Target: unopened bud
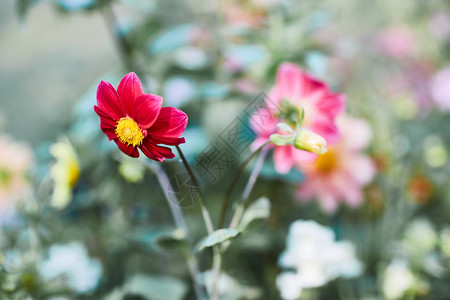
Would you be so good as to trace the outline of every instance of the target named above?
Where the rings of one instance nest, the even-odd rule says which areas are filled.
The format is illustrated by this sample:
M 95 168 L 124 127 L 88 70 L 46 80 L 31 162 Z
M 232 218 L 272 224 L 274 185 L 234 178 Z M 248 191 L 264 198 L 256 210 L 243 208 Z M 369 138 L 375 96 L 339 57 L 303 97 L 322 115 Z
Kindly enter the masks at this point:
M 318 154 L 323 154 L 327 152 L 326 143 L 325 139 L 319 135 L 309 130 L 301 128 L 299 131 L 294 141 L 294 145 L 296 148 Z

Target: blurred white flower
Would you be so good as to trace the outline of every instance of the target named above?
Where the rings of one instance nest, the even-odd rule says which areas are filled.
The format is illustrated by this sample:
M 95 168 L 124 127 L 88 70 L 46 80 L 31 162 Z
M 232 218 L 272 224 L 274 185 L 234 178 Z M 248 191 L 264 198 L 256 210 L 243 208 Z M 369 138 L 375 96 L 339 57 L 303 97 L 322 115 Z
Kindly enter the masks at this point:
M 385 271 L 384 278 L 382 286 L 383 292 L 386 298 L 390 300 L 401 299 L 406 292 L 413 287 L 415 280 L 413 274 L 409 268 L 408 264 L 405 260 L 401 259 L 394 259 L 388 266 Z
M 338 277 L 351 278 L 359 276 L 362 272 L 363 267 L 360 261 L 356 258 L 355 249 L 352 243 L 348 241 L 335 241 L 335 236 L 332 230 L 313 221 L 306 221 L 300 220 L 295 222 L 291 225 L 287 239 L 287 247 L 280 257 L 279 262 L 280 266 L 294 271 L 280 274 L 277 279 L 277 285 L 284 299 L 297 299 L 303 288 L 310 288 L 319 287 Z
M 442 230 L 440 234 L 440 247 L 442 252 L 446 257 L 450 257 L 450 226 L 448 226 Z
M 97 286 L 102 274 L 102 268 L 101 264 L 97 259 L 93 259 L 89 257 L 86 249 L 82 243 L 78 242 L 70 242 L 72 243 L 53 245 L 49 250 L 48 259 L 42 262 L 38 267 L 38 271 L 44 280 L 51 280 L 61 276 L 65 278 L 68 285 L 75 291 L 79 293 L 86 293 L 94 290 Z
M 258 289 L 246 286 L 239 283 L 238 280 L 230 276 L 224 272 L 221 272 L 218 282 L 218 288 L 220 299 L 230 300 L 247 299 L 260 299 L 260 292 Z M 203 282 L 207 289 L 209 294 L 211 294 L 214 277 L 214 273 L 212 269 L 202 273 L 201 276 Z
M 298 283 L 301 281 L 298 274 L 293 272 L 283 272 L 277 276 L 276 281 L 277 288 L 279 289 L 282 298 L 288 300 L 295 300 L 300 298 L 302 290 L 302 286 Z
M 435 231 L 433 225 L 429 220 L 423 219 L 417 219 L 410 223 L 405 233 L 403 242 L 409 251 L 415 253 L 423 253 L 432 250 L 436 246 L 438 239 L 437 233 Z

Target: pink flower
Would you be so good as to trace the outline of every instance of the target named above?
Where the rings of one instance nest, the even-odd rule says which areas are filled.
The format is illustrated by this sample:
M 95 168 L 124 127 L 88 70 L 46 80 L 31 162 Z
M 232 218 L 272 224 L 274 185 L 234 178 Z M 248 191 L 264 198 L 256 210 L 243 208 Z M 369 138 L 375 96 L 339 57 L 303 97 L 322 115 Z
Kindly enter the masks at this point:
M 275 125 L 279 122 L 280 107 L 283 101 L 287 101 L 298 108 L 303 108 L 305 113 L 305 117 L 302 127 L 311 131 L 323 137 L 329 145 L 335 142 L 339 139 L 339 132 L 335 122 L 335 118 L 342 113 L 345 107 L 345 96 L 331 91 L 326 85 L 300 69 L 297 65 L 290 63 L 283 63 L 279 68 L 277 72 L 276 83 L 275 87 L 271 90 L 265 102 L 266 108 L 257 110 L 250 118 L 250 124 L 257 135 L 257 137 L 251 147 L 256 148 L 268 140 L 272 133 L 279 132 Z M 282 174 L 289 172 L 294 165 L 306 161 L 313 161 L 318 155 L 297 149 L 291 145 L 285 146 L 277 146 L 274 150 L 274 159 L 275 169 Z
M 361 204 L 363 198 L 362 193 L 362 187 L 371 181 L 376 172 L 375 164 L 370 158 L 360 152 L 371 142 L 371 130 L 368 124 L 364 120 L 347 117 L 342 117 L 337 121 L 342 133 L 340 140 L 335 144 L 324 154 L 319 156 L 315 163 L 299 165 L 304 173 L 305 179 L 298 188 L 298 196 L 300 200 L 306 201 L 316 197 L 323 209 L 328 212 L 334 212 L 341 201 L 354 208 Z
M 395 27 L 391 27 L 383 30 L 379 35 L 376 41 L 377 47 L 379 51 L 384 54 L 393 58 L 402 58 L 411 56 L 415 50 L 415 39 L 412 31 L 408 27 L 404 26 L 399 26 Z
M 443 69 L 433 76 L 430 82 L 430 91 L 433 99 L 438 106 L 444 110 L 450 110 L 450 66 Z
M 25 144 L 17 142 L 10 136 L 2 134 L 0 137 L 0 213 L 13 207 L 12 205 L 13 201 L 18 200 L 22 197 L 29 194 L 31 189 L 28 181 L 26 178 L 26 174 L 32 166 L 33 162 L 33 154 L 30 148 Z

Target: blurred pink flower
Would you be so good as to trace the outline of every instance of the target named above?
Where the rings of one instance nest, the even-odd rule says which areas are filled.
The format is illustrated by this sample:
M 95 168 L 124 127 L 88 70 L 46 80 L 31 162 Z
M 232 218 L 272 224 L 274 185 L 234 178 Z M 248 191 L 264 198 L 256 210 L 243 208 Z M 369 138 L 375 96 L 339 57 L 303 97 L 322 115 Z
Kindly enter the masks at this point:
M 345 107 L 345 96 L 331 91 L 328 86 L 300 69 L 297 65 L 290 63 L 283 63 L 277 71 L 276 84 L 269 94 L 265 101 L 266 108 L 257 110 L 250 118 L 250 124 L 253 129 L 257 133 L 257 137 L 252 145 L 255 149 L 268 140 L 271 134 L 278 131 L 276 127 L 278 121 L 279 110 L 283 100 L 285 100 L 297 107 L 304 109 L 305 116 L 302 127 L 311 131 L 323 137 L 329 145 L 335 142 L 339 139 L 339 132 L 335 122 L 335 118 L 342 113 Z M 277 172 L 283 174 L 289 172 L 294 165 L 305 161 L 312 162 L 318 155 L 309 152 L 297 149 L 291 145 L 286 146 L 277 146 L 274 150 L 274 162 Z
M 372 133 L 369 124 L 361 119 L 347 117 L 343 117 L 338 119 L 338 124 L 342 134 L 341 138 L 336 144 L 329 148 L 328 152 L 322 155 L 312 164 L 303 164 L 299 166 L 304 173 L 305 179 L 298 188 L 298 196 L 301 201 L 306 201 L 316 198 L 324 210 L 328 212 L 334 212 L 342 201 L 352 207 L 356 207 L 360 205 L 363 199 L 361 188 L 372 180 L 376 172 L 375 164 L 370 158 L 361 152 L 371 141 Z
M 431 16 L 431 17 L 428 23 L 428 27 L 430 31 L 430 32 L 435 38 L 439 40 L 443 40 L 450 39 L 450 22 L 449 18 L 445 13 L 441 12 L 438 12 Z
M 420 61 L 411 61 L 400 71 L 402 73 L 394 74 L 390 77 L 386 77 L 386 80 L 381 84 L 395 97 L 405 95 L 411 95 L 413 99 L 421 109 L 420 113 L 425 114 L 432 108 L 434 103 L 431 98 L 429 87 L 429 79 L 432 72 L 432 67 L 430 63 L 424 60 Z
M 31 167 L 33 163 L 33 155 L 31 150 L 26 144 L 17 142 L 11 137 L 5 134 L 0 134 L 0 211 L 10 208 L 15 200 L 17 200 L 25 195 L 30 191 L 30 187 L 26 177 L 26 173 Z
M 379 52 L 386 55 L 397 59 L 411 56 L 415 50 L 415 40 L 413 32 L 408 27 L 404 26 L 397 26 L 395 27 L 390 27 L 383 30 L 378 36 L 376 40 L 376 45 Z
M 437 105 L 441 108 L 445 110 L 450 110 L 450 65 L 440 71 L 434 75 L 430 81 L 430 91 L 433 99 Z

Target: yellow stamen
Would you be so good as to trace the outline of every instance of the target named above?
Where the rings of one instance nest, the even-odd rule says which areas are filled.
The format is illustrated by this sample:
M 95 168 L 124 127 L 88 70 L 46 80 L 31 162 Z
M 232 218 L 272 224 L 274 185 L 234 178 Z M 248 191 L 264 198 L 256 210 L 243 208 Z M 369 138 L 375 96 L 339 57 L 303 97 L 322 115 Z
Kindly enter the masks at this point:
M 134 147 L 141 145 L 144 138 L 144 136 L 141 130 L 138 125 L 133 119 L 128 117 L 124 117 L 119 120 L 116 127 L 115 132 L 121 142 L 128 145 L 132 145 Z
M 330 150 L 325 153 L 319 156 L 316 161 L 315 166 L 318 171 L 323 174 L 327 174 L 334 170 L 336 168 L 337 164 L 337 159 L 336 155 L 333 150 Z

